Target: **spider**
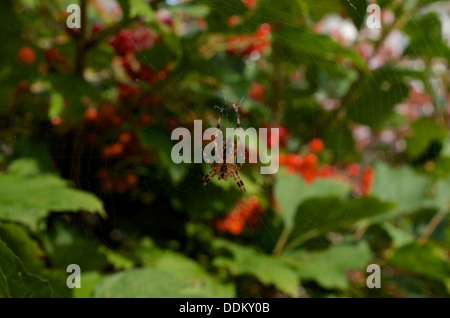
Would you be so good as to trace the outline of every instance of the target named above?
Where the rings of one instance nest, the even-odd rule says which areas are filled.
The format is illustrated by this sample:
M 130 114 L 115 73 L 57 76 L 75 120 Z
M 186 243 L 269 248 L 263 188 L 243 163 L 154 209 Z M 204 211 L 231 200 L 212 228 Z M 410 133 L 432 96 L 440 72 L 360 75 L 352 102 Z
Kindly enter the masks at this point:
M 234 104 L 232 105 L 235 110 L 237 118 L 237 127 L 238 131 L 237 136 L 237 143 L 234 148 L 233 160 L 223 160 L 223 163 L 207 163 L 211 168 L 210 172 L 203 177 L 204 185 L 206 185 L 211 181 L 214 176 L 218 175 L 218 180 L 223 179 L 227 182 L 228 177 L 232 177 L 240 190 L 245 193 L 246 191 L 244 184 L 239 174 L 240 166 L 235 163 L 236 161 L 238 145 L 240 145 L 240 122 L 238 110 L 238 105 Z M 220 129 L 221 125 L 221 119 L 223 108 L 222 108 L 219 114 L 217 126 L 217 129 Z M 226 158 L 226 142 L 224 142 L 223 147 L 223 158 Z M 216 140 L 217 133 L 214 139 L 215 145 L 217 145 Z

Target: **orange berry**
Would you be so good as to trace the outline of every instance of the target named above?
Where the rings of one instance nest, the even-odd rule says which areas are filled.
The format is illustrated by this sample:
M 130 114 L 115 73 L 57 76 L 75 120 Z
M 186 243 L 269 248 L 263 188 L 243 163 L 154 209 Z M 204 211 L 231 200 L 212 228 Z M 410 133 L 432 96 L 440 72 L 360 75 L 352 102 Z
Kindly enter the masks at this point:
M 119 143 L 114 143 L 116 144 L 111 145 L 110 150 L 112 155 L 118 155 L 122 153 L 123 151 L 123 145 Z
M 317 162 L 317 157 L 316 155 L 312 153 L 308 153 L 304 158 L 305 163 L 309 165 L 315 165 Z
M 132 137 L 132 134 L 129 132 L 122 132 L 119 136 L 119 138 L 118 139 L 121 144 L 125 144 L 131 141 Z
M 125 179 L 128 185 L 132 186 L 136 184 L 138 180 L 137 176 L 133 173 L 128 173 L 125 177 Z
M 241 18 L 237 15 L 232 15 L 234 16 L 230 16 L 227 20 L 227 25 L 230 27 L 232 27 L 240 23 L 241 22 Z
M 318 138 L 314 138 L 309 142 L 309 146 L 310 150 L 316 153 L 320 153 L 323 149 L 324 148 L 324 144 L 322 140 Z
M 289 154 L 287 157 L 287 163 L 288 165 L 297 166 L 301 165 L 303 161 L 302 157 L 297 154 Z
M 51 123 L 56 126 L 60 125 L 61 123 L 62 122 L 60 117 L 59 116 L 55 116 L 51 118 Z
M 89 121 L 93 121 L 97 118 L 98 114 L 98 112 L 95 108 L 89 107 L 88 107 L 85 112 L 85 120 Z
M 18 57 L 21 63 L 26 64 L 24 65 L 29 65 L 33 64 L 36 60 L 36 55 L 33 49 L 29 47 L 22 47 L 19 51 L 18 53 Z
M 371 167 L 366 167 L 364 170 L 362 180 L 362 194 L 365 195 L 369 194 L 370 192 L 374 177 L 374 169 Z

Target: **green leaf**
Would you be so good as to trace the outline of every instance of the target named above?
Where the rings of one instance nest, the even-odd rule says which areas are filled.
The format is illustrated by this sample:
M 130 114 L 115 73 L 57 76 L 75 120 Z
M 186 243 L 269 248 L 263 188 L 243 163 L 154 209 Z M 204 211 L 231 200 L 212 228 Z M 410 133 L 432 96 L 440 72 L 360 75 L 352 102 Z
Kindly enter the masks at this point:
M 222 240 L 217 240 L 213 243 L 216 248 L 223 248 L 232 252 L 233 258 L 221 257 L 214 258 L 214 264 L 219 267 L 224 267 L 228 269 L 232 275 L 251 275 L 257 278 L 263 284 L 267 286 L 272 285 L 281 291 L 295 298 L 298 294 L 297 290 L 299 283 L 295 273 L 290 267 L 283 263 L 282 259 L 272 256 L 262 254 L 249 247 L 243 246 Z
M 338 43 L 332 40 L 329 36 L 321 34 L 317 34 L 303 27 L 290 27 L 284 28 L 274 33 L 274 46 L 282 49 L 286 48 L 295 50 L 310 57 L 320 57 L 329 60 L 335 60 L 341 58 L 346 58 L 353 62 L 357 67 L 364 71 L 367 71 L 367 66 L 360 56 L 352 50 L 343 47 Z
M 73 293 L 73 297 L 76 298 L 87 298 L 92 296 L 92 293 L 95 286 L 100 283 L 100 282 L 104 277 L 105 276 L 100 273 L 95 271 L 89 271 L 85 272 L 83 271 L 82 275 L 81 288 L 74 288 Z
M 235 290 L 233 284 L 223 284 L 206 272 L 201 265 L 181 254 L 169 251 L 165 251 L 155 262 L 155 268 L 165 271 L 173 275 L 181 281 L 187 282 L 191 288 L 186 291 L 186 297 L 213 297 L 228 298 L 235 297 Z
M 328 230 L 336 230 L 350 226 L 361 220 L 373 218 L 375 216 L 386 213 L 392 208 L 392 204 L 385 202 L 373 197 L 363 197 L 346 200 L 342 200 L 337 197 L 329 196 L 331 197 L 312 198 L 302 203 L 298 208 L 295 217 L 294 227 L 291 233 L 290 239 L 291 243 L 287 245 L 291 248 L 301 242 Z
M 392 168 L 383 163 L 377 163 L 375 166 L 374 180 L 370 194 L 384 201 L 395 203 L 396 207 L 391 211 L 382 217 L 392 217 L 396 215 L 412 212 L 424 206 L 427 198 L 428 182 L 426 177 L 418 174 L 408 167 Z
M 98 250 L 101 254 L 105 255 L 106 259 L 107 259 L 108 263 L 112 265 L 115 271 L 126 269 L 129 269 L 135 266 L 135 263 L 133 259 L 131 259 L 115 250 L 110 249 L 103 245 L 101 245 Z
M 32 239 L 27 232 L 21 225 L 12 223 L 2 223 L 0 225 L 0 240 L 4 242 L 13 253 L 23 262 L 24 268 L 28 273 L 39 275 L 41 274 L 45 266 L 44 259 L 44 252 L 38 244 L 38 242 Z
M 444 127 L 437 124 L 434 119 L 430 118 L 422 118 L 412 123 L 411 128 L 411 135 L 406 139 L 407 143 L 407 147 L 406 149 L 409 156 L 413 159 L 418 157 L 425 152 L 433 141 L 443 141 L 447 135 L 447 129 Z
M 62 113 L 64 109 L 64 98 L 62 94 L 56 91 L 52 91 L 50 97 L 50 105 L 48 110 L 48 114 L 49 118 L 51 118 L 57 116 L 61 116 Z
M 410 43 L 405 51 L 405 55 L 417 57 L 423 57 L 423 56 L 432 58 L 439 56 L 446 58 L 448 61 L 450 58 L 450 48 L 443 40 L 441 23 L 436 13 L 429 13 L 429 14 L 412 19 L 405 25 L 404 31 L 410 36 Z
M 194 297 L 231 297 L 231 289 L 225 287 L 215 295 L 210 293 L 216 286 L 212 286 L 207 282 L 208 287 L 202 285 L 206 282 L 201 280 L 186 280 L 182 273 L 173 274 L 168 271 L 162 269 L 151 267 L 139 269 L 131 269 L 111 275 L 103 279 L 100 283 L 96 285 L 93 291 L 93 297 L 122 298 L 165 298 Z
M 34 275 L 30 274 L 25 270 L 23 262 L 12 252 L 4 242 L 0 240 L 0 298 L 15 297 L 13 298 L 32 297 L 43 297 L 45 298 L 53 296 L 53 291 L 50 286 L 48 281 Z
M 144 18 L 149 22 L 151 22 L 155 20 L 155 14 L 149 3 L 145 0 L 129 0 L 129 16 L 130 18 L 139 17 L 139 16 Z
M 358 123 L 374 127 L 380 126 L 393 112 L 393 107 L 405 99 L 409 93 L 409 88 L 404 82 L 403 77 L 410 74 L 405 73 L 404 70 L 398 70 L 388 67 L 375 70 L 370 76 L 366 76 L 358 85 L 358 90 L 352 95 L 355 96 L 348 106 L 347 114 L 350 119 Z
M 56 267 L 66 269 L 69 264 L 78 264 L 82 271 L 99 270 L 104 269 L 107 263 L 106 258 L 102 253 L 99 253 L 99 241 L 95 238 L 91 238 L 79 228 L 70 226 L 59 220 L 57 220 L 45 233 L 42 240 L 43 245 L 48 254 L 48 258 L 53 267 Z
M 372 252 L 367 242 L 361 241 L 356 244 L 351 244 L 345 243 L 333 246 L 322 251 L 312 251 L 298 250 L 283 256 L 286 263 L 295 268 L 298 276 L 301 280 L 313 280 L 323 287 L 329 289 L 337 288 L 338 289 L 347 289 L 350 285 L 345 271 L 352 270 L 358 270 L 365 271 L 365 268 L 372 257 Z
M 137 132 L 142 140 L 144 146 L 156 152 L 158 156 L 162 166 L 167 170 L 171 178 L 174 183 L 179 183 L 183 179 L 187 172 L 186 165 L 182 163 L 180 164 L 175 164 L 171 158 L 171 154 L 172 146 L 176 144 L 171 140 L 169 135 L 164 132 L 163 131 L 151 128 L 142 129 Z
M 408 244 L 412 243 L 415 239 L 414 235 L 409 231 L 386 222 L 386 223 L 383 224 L 382 228 L 388 233 L 392 240 L 392 244 L 394 248 L 398 248 Z
M 445 178 L 447 179 L 442 179 L 437 181 L 435 187 L 435 194 L 433 200 L 434 205 L 435 203 L 436 208 L 443 212 L 450 212 L 450 178 Z
M 450 264 L 444 255 L 441 253 L 430 243 L 421 246 L 415 243 L 404 246 L 396 251 L 389 261 L 390 265 L 394 266 L 406 271 L 432 278 L 438 280 L 444 280 L 450 278 Z
M 50 101 L 54 103 L 55 109 L 62 113 L 62 122 L 68 125 L 78 124 L 83 119 L 85 111 L 85 107 L 81 100 L 84 95 L 94 99 L 98 98 L 92 85 L 88 82 L 78 76 L 72 75 L 53 74 L 48 77 L 54 89 L 52 95 L 56 94 L 57 97 L 53 96 Z M 61 106 L 57 104 L 62 103 L 61 97 L 62 96 L 67 100 L 67 106 L 60 110 Z M 49 112 L 53 111 L 49 108 Z M 61 96 L 58 96 L 59 93 Z
M 207 5 L 203 4 L 199 4 L 192 2 L 188 2 L 186 3 L 181 3 L 175 6 L 173 6 L 167 7 L 167 10 L 173 14 L 181 13 L 190 16 L 198 18 L 205 17 L 211 12 L 211 8 Z
M 18 175 L 11 173 L 4 173 L 0 175 L 0 220 L 8 220 L 20 222 L 36 230 L 39 221 L 47 216 L 52 212 L 68 212 L 85 211 L 93 213 L 97 212 L 106 217 L 103 207 L 103 203 L 91 193 L 79 190 L 72 189 L 67 186 L 67 182 L 57 176 L 48 174 L 38 175 L 32 177 L 28 176 Z
M 172 275 L 176 278 L 190 286 L 185 292 L 186 297 L 235 297 L 235 292 L 234 285 L 229 283 L 223 283 L 217 278 L 208 273 L 200 264 L 182 254 L 168 250 L 164 250 L 156 247 L 150 239 L 144 237 L 132 251 L 132 255 L 139 260 L 138 263 L 141 266 L 155 268 L 168 273 Z
M 314 197 L 324 197 L 334 195 L 332 196 L 342 197 L 349 193 L 350 189 L 349 185 L 344 183 L 332 180 L 317 180 L 310 184 L 306 183 L 300 176 L 292 175 L 280 174 L 275 183 L 274 190 L 274 194 L 277 201 L 281 208 L 281 214 L 286 226 L 291 227 L 293 223 L 298 206 L 303 202 Z
M 348 14 L 357 28 L 360 29 L 363 24 L 365 20 L 367 8 L 367 2 L 362 1 L 346 0 L 342 0 L 340 1 L 347 11 Z
M 105 278 L 98 284 L 94 287 L 92 295 L 96 298 L 164 298 L 187 297 L 185 293 L 189 288 L 188 284 L 178 279 L 173 275 L 167 272 L 154 268 L 141 268 L 139 269 L 132 269 L 120 272 L 116 274 L 110 275 Z

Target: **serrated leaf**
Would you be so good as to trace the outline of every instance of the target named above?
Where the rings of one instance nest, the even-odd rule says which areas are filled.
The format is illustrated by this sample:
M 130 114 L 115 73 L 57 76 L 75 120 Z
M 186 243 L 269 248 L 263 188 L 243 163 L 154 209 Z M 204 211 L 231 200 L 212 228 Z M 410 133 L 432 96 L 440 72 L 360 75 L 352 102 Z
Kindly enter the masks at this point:
M 181 281 L 171 274 L 167 272 L 154 268 L 140 268 L 138 269 L 132 269 L 120 272 L 106 277 L 102 280 L 94 287 L 92 295 L 95 298 L 165 298 L 186 297 L 185 292 L 189 287 L 187 283 Z
M 297 290 L 299 282 L 294 271 L 284 263 L 280 258 L 262 254 L 249 247 L 244 246 L 221 240 L 216 240 L 213 245 L 217 248 L 224 248 L 228 250 L 233 254 L 233 258 L 221 257 L 214 258 L 214 264 L 219 267 L 225 267 L 234 275 L 251 275 L 257 278 L 263 284 L 267 286 L 272 285 L 281 291 L 295 298 L 298 294 Z
M 106 258 L 103 254 L 99 252 L 99 241 L 95 238 L 90 237 L 79 228 L 69 226 L 60 220 L 57 220 L 45 233 L 42 239 L 42 243 L 48 255 L 48 260 L 53 267 L 66 269 L 69 264 L 75 264 L 79 265 L 82 271 L 99 270 L 104 269 L 107 263 Z
M 370 219 L 375 216 L 384 214 L 392 208 L 392 204 L 387 202 L 383 202 L 374 197 L 367 197 L 355 198 L 347 200 L 342 200 L 337 197 L 330 196 L 321 198 L 312 198 L 303 202 L 298 208 L 295 217 L 293 229 L 290 236 L 288 247 L 292 248 L 304 240 L 329 230 L 336 230 L 348 227 L 363 219 Z
M 39 275 L 43 270 L 45 266 L 44 259 L 44 252 L 38 244 L 38 242 L 32 239 L 27 232 L 21 225 L 12 223 L 0 223 L 0 240 L 4 242 L 8 247 L 23 263 L 25 270 L 29 273 Z
M 37 175 L 33 177 L 27 176 L 17 175 L 10 173 L 4 173 L 0 175 L 0 220 L 7 220 L 16 221 L 36 229 L 39 221 L 47 216 L 52 212 L 70 212 L 85 211 L 93 213 L 97 212 L 106 217 L 102 202 L 91 193 L 79 190 L 69 188 L 66 181 L 54 175 L 49 174 Z
M 395 203 L 396 207 L 391 211 L 382 217 L 390 217 L 401 214 L 412 212 L 422 207 L 426 204 L 427 196 L 427 192 L 429 185 L 426 177 L 418 174 L 408 167 L 392 168 L 383 163 L 377 163 L 375 166 L 374 180 L 370 194 L 384 201 Z
M 303 202 L 314 197 L 324 197 L 332 195 L 339 197 L 342 197 L 349 193 L 350 187 L 348 184 L 332 180 L 317 180 L 308 185 L 301 177 L 294 175 L 290 175 L 280 174 L 275 183 L 274 194 L 277 201 L 281 208 L 281 215 L 287 227 L 292 226 L 298 206 Z
M 155 261 L 155 268 L 165 271 L 170 273 L 182 281 L 186 281 L 193 288 L 190 290 L 186 290 L 186 297 L 212 297 L 229 298 L 235 296 L 234 285 L 232 284 L 223 284 L 221 283 L 204 270 L 202 266 L 193 260 L 188 258 L 181 254 L 168 251 L 164 251 L 159 258 Z
M 438 280 L 444 280 L 450 278 L 450 264 L 448 260 L 438 252 L 434 246 L 430 243 L 421 246 L 413 242 L 412 244 L 404 246 L 395 251 L 389 262 L 393 266 L 406 271 L 425 276 Z
M 365 267 L 372 257 L 372 252 L 367 242 L 361 241 L 356 244 L 351 244 L 345 243 L 334 246 L 322 251 L 310 251 L 298 250 L 283 256 L 286 263 L 296 269 L 297 274 L 301 280 L 313 280 L 323 287 L 329 289 L 337 288 L 340 289 L 347 289 L 350 285 L 345 271 L 352 270 L 358 270 L 365 271 Z
M 37 276 L 30 274 L 26 271 L 22 262 L 8 247 L 4 242 L 0 240 L 0 298 L 7 298 L 12 297 L 16 298 L 31 297 L 53 297 L 53 291 L 50 286 L 48 281 Z
M 321 34 L 317 34 L 303 27 L 286 27 L 274 33 L 274 46 L 282 48 L 286 47 L 314 57 L 315 56 L 330 60 L 335 60 L 341 58 L 346 58 L 353 62 L 357 67 L 364 71 L 367 71 L 367 66 L 360 56 L 353 51 L 343 47 L 338 43 L 332 40 L 329 36 Z
M 444 127 L 437 124 L 434 119 L 430 118 L 422 118 L 412 123 L 411 128 L 411 135 L 406 139 L 407 145 L 406 150 L 408 154 L 412 159 L 416 158 L 425 152 L 433 141 L 442 141 L 447 135 L 447 129 Z
M 412 19 L 405 25 L 404 31 L 410 36 L 410 44 L 405 50 L 405 55 L 416 56 L 423 56 L 432 58 L 438 56 L 450 59 L 450 48 L 443 40 L 441 23 L 436 13 L 429 13 L 429 14 Z

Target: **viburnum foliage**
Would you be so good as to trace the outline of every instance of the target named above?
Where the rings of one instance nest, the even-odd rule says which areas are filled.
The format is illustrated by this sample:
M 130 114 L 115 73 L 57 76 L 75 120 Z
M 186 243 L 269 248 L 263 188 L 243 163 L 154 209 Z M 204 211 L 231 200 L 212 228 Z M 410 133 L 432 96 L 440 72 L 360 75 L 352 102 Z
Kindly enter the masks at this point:
M 367 27 L 366 18 L 378 18 L 377 12 L 367 13 L 367 6 L 375 1 L 323 0 L 219 0 L 211 1 L 107 0 L 73 1 L 1 0 L 0 13 L 0 274 L 0 297 L 448 297 L 450 293 L 450 229 L 447 222 L 450 209 L 450 101 L 448 3 L 436 1 L 379 1 L 381 29 Z M 248 192 L 242 193 L 233 181 L 216 180 L 203 187 L 202 177 L 210 170 L 206 163 L 176 163 L 172 160 L 173 130 L 183 126 L 191 132 L 182 136 L 194 140 L 194 120 L 202 120 L 202 128 L 216 127 L 219 113 L 223 108 L 222 127 L 236 128 L 236 114 L 231 105 L 238 102 L 241 128 L 268 128 L 268 138 L 247 146 L 247 153 L 266 145 L 279 169 L 275 174 L 260 174 L 261 163 L 244 163 L 239 171 Z M 376 263 L 382 268 L 381 289 L 366 287 L 367 265 Z M 76 263 L 81 269 L 81 289 L 66 288 L 67 265 Z M 81 28 L 69 28 L 65 20 L 74 18 L 66 9 L 73 2 L 80 6 Z

